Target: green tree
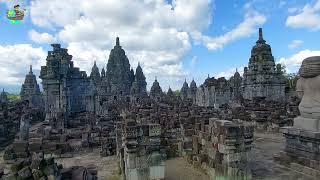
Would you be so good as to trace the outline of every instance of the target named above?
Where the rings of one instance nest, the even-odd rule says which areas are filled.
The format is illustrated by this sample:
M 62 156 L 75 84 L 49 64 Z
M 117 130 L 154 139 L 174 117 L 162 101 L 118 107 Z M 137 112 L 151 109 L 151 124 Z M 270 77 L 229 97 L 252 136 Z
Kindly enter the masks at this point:
M 294 73 L 289 73 L 291 74 L 286 74 L 284 75 L 286 79 L 286 86 L 290 88 L 288 89 L 296 90 L 296 84 L 299 78 L 298 74 Z
M 180 96 L 180 90 L 177 90 L 173 91 L 174 95 L 178 97 Z

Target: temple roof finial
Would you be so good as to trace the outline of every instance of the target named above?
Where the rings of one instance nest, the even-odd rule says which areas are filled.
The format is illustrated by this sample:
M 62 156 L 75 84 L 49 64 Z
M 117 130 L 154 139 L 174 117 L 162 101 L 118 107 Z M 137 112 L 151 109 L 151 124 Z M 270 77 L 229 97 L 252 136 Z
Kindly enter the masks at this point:
M 238 72 L 238 69 L 236 67 L 236 72 Z
M 263 33 L 262 28 L 259 28 L 259 40 L 263 40 Z
M 155 81 L 157 81 L 157 76 L 155 76 Z
M 208 78 L 210 78 L 209 74 L 208 73 Z
M 120 46 L 119 36 L 118 38 L 117 36 L 116 41 L 116 46 Z
M 263 33 L 262 28 L 259 28 L 259 38 L 257 42 L 258 43 L 265 43 L 266 42 L 263 38 Z
M 32 74 L 33 73 L 32 70 L 32 65 L 30 65 L 30 68 L 29 73 Z

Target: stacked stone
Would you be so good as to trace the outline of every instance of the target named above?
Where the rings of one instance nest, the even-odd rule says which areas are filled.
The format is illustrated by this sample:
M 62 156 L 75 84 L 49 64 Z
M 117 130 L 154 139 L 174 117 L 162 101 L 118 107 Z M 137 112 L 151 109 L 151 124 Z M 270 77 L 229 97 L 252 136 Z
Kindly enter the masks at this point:
M 164 157 L 165 155 L 161 149 L 161 126 L 158 124 L 151 124 L 153 123 L 145 124 L 137 124 L 136 120 L 130 119 L 126 119 L 126 123 L 123 129 L 123 149 L 123 153 L 120 153 L 120 165 L 125 179 L 129 180 L 138 179 L 164 179 Z
M 309 57 L 302 62 L 302 65 L 299 71 L 300 75 L 300 78 L 297 83 L 297 93 L 302 100 L 299 105 L 300 115 L 294 119 L 294 123 L 293 127 L 285 127 L 281 129 L 286 139 L 286 142 L 284 152 L 280 152 L 280 155 L 275 156 L 275 159 L 278 160 L 285 165 L 290 167 L 298 171 L 302 171 L 303 173 L 311 175 L 318 178 L 320 177 L 320 114 L 319 94 L 320 86 L 320 57 Z
M 53 50 L 48 52 L 48 55 L 46 61 L 46 66 L 41 67 L 40 77 L 42 80 L 44 92 L 45 108 L 46 116 L 46 120 L 50 122 L 54 121 L 58 124 L 57 128 L 62 129 L 69 126 L 69 116 L 74 113 L 83 112 L 89 110 L 96 109 L 88 106 L 92 106 L 92 103 L 86 101 L 89 99 L 93 99 L 89 93 L 92 88 L 90 84 L 90 80 L 87 76 L 85 71 L 81 71 L 73 65 L 72 56 L 68 54 L 67 49 L 61 48 L 60 44 L 52 44 Z
M 281 101 L 272 101 L 268 100 L 267 101 L 265 97 L 256 97 L 252 99 L 254 100 L 244 100 L 244 103 L 243 103 L 245 111 L 243 113 L 247 114 L 246 115 L 250 114 L 250 117 L 246 116 L 242 117 L 241 116 L 237 117 L 237 113 L 236 115 L 235 113 L 233 117 L 246 121 L 250 121 L 255 123 L 257 129 L 260 130 L 265 130 L 278 131 L 280 127 L 283 127 L 292 124 L 292 120 L 289 119 L 288 116 L 285 103 Z
M 80 166 L 76 166 L 68 168 L 63 168 L 63 166 L 56 163 L 53 157 L 45 158 L 42 153 L 34 153 L 30 158 L 22 160 L 16 161 L 11 165 L 11 171 L 7 174 L 2 174 L 2 179 L 28 179 L 32 180 L 47 179 L 80 179 L 97 180 L 97 172 L 96 168 L 88 168 Z
M 250 152 L 252 147 L 253 137 L 253 126 L 241 123 L 236 120 L 230 121 L 224 120 L 220 120 L 216 118 L 210 118 L 210 120 L 203 126 L 196 128 L 196 134 L 193 138 L 193 150 L 195 163 L 199 165 L 204 162 L 208 165 L 208 172 L 211 177 L 216 177 L 220 175 L 231 177 L 242 178 L 250 176 L 250 169 L 248 165 L 251 159 Z
M 39 86 L 37 82 L 36 77 L 33 73 L 32 68 L 31 64 L 29 74 L 26 75 L 24 83 L 23 83 L 21 88 L 20 95 L 21 100 L 26 101 L 28 101 L 30 107 L 43 108 L 43 100 L 41 95 Z
M 256 97 L 265 97 L 269 100 L 276 100 L 274 101 L 284 100 L 285 96 L 285 80 L 283 76 L 281 71 L 281 67 L 277 66 L 277 70 L 276 68 L 270 45 L 266 44 L 266 42 L 263 38 L 262 30 L 260 27 L 259 32 L 259 38 L 256 43 L 256 45 L 252 48 L 251 55 L 248 66 L 244 68 L 243 81 L 242 80 L 243 94 L 243 98 L 251 100 Z
M 210 78 L 208 75 L 208 77 L 202 85 L 197 89 L 196 98 L 196 104 L 199 106 L 210 107 L 214 107 L 219 108 L 220 105 L 224 104 L 229 102 L 231 96 L 229 95 L 231 94 L 230 89 L 230 83 L 223 77 L 216 79 L 214 77 Z
M 3 179 L 28 179 L 32 180 L 43 179 L 60 179 L 61 177 L 61 173 L 60 173 L 62 166 L 59 166 L 55 163 L 53 158 L 45 159 L 44 159 L 43 155 L 39 154 L 34 154 L 31 160 L 29 159 L 14 162 L 11 166 L 11 173 L 6 175 L 5 175 Z
M 9 131 L 9 127 L 14 124 L 13 123 L 13 122 L 8 121 L 8 103 L 9 103 L 6 92 L 3 90 L 0 95 L 0 144 L 3 145 L 10 139 L 8 135 L 10 134 Z

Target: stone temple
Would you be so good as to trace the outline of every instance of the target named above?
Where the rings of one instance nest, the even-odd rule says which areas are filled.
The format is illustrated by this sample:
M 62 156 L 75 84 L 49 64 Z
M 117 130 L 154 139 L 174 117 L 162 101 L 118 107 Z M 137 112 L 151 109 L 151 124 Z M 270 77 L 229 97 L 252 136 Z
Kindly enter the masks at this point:
M 196 96 L 195 103 L 200 106 L 213 107 L 218 107 L 223 104 L 238 101 L 242 99 L 252 100 L 256 98 L 264 98 L 267 100 L 281 101 L 285 99 L 285 89 L 286 85 L 284 77 L 282 74 L 281 66 L 276 66 L 274 58 L 270 47 L 263 38 L 262 30 L 260 27 L 259 32 L 259 37 L 255 45 L 251 51 L 251 56 L 249 60 L 248 67 L 245 67 L 243 76 L 242 78 L 238 71 L 228 80 L 223 77 L 217 79 L 214 77 L 210 78 L 209 76 L 202 85 L 200 85 L 196 92 Z M 185 82 L 181 90 L 182 98 L 186 96 L 187 83 Z
M 130 64 L 125 52 L 120 45 L 119 37 L 116 40 L 116 44 L 110 53 L 106 70 L 103 67 L 101 74 L 95 62 L 89 78 L 86 73 L 73 66 L 72 56 L 68 54 L 67 49 L 61 48 L 59 44 L 52 44 L 53 51 L 49 51 L 48 54 L 46 65 L 41 67 L 41 73 L 40 77 L 43 82 L 44 96 L 46 116 L 47 121 L 57 119 L 61 120 L 61 116 L 65 120 L 59 123 L 61 127 L 67 127 L 69 123 L 68 118 L 73 114 L 83 112 L 90 112 L 97 115 L 101 115 L 108 114 L 108 105 L 114 101 L 126 104 L 132 101 L 136 101 L 143 97 L 147 96 L 146 83 L 146 79 L 140 65 L 136 68 L 136 73 L 130 68 Z
M 267 99 L 274 100 L 284 99 L 285 95 L 285 82 L 284 78 L 281 74 L 281 66 L 275 66 L 275 62 L 272 53 L 270 45 L 266 44 L 266 42 L 263 38 L 262 30 L 260 27 L 259 32 L 259 38 L 256 43 L 256 45 L 252 48 L 248 66 L 244 68 L 244 72 L 243 76 L 244 78 L 242 82 L 243 94 L 243 99 L 252 99 L 256 97 L 266 97 Z
M 36 77 L 33 73 L 32 68 L 32 66 L 30 66 L 30 70 L 28 74 L 26 75 L 24 83 L 22 85 L 20 93 L 21 100 L 25 101 L 29 101 L 28 102 L 31 107 L 43 107 L 43 98 L 42 100 L 40 89 L 36 79 Z
M 169 88 L 167 92 L 161 86 L 156 77 L 149 92 L 146 88 L 146 77 L 140 64 L 133 70 L 118 37 L 104 68 L 100 70 L 94 61 L 90 75 L 75 66 L 67 49 L 61 48 L 60 44 L 52 44 L 52 50 L 48 52 L 45 66 L 41 67 L 40 77 L 44 91 L 42 96 L 31 66 L 21 89 L 21 101 L 12 103 L 5 92 L 0 94 L 0 145 L 6 145 L 4 152 L 0 152 L 0 179 L 105 179 L 142 180 L 185 179 L 282 179 L 308 179 L 307 176 L 320 177 L 319 149 L 320 119 L 319 91 L 320 57 L 307 58 L 300 69 L 300 78 L 297 84 L 297 98 L 289 91 L 285 91 L 285 80 L 280 66 L 276 66 L 270 47 L 264 39 L 260 28 L 258 40 L 252 50 L 248 66 L 242 77 L 237 70 L 231 78 L 217 77 L 209 77 L 199 86 L 193 79 L 189 84 L 185 78 L 179 93 Z M 12 166 L 2 167 L 2 162 Z M 285 139 L 279 132 L 281 128 Z M 281 150 L 284 144 L 286 149 Z M 281 164 L 276 164 L 277 159 Z

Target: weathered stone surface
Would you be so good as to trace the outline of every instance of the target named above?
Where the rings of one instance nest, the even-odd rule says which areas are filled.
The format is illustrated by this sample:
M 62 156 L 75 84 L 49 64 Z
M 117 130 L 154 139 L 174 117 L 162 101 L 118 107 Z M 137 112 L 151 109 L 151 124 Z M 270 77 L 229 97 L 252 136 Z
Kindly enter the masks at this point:
M 274 101 L 284 100 L 285 96 L 285 82 L 284 78 L 281 74 L 280 66 L 276 69 L 273 55 L 272 54 L 270 45 L 266 44 L 266 42 L 263 38 L 262 34 L 262 30 L 260 27 L 259 32 L 259 38 L 254 47 L 252 48 L 251 55 L 248 66 L 244 68 L 243 81 L 242 80 L 243 94 L 243 98 L 252 100 L 255 97 L 265 97 L 269 100 L 276 100 Z
M 152 86 L 150 90 L 150 98 L 154 100 L 159 101 L 163 98 L 163 94 L 162 89 L 160 86 L 159 82 L 158 82 L 156 78 L 155 81 L 154 81 Z
M 32 67 L 31 65 L 30 68 L 29 74 L 26 75 L 24 83 L 23 83 L 21 88 L 20 95 L 21 100 L 26 101 L 27 101 L 30 107 L 34 107 L 42 109 L 44 104 L 40 91 L 40 89 L 36 79 L 36 76 L 33 74 Z
M 297 91 L 299 96 L 302 97 L 301 103 L 299 104 L 299 108 L 301 116 L 295 119 L 294 127 L 305 129 L 312 131 L 320 131 L 320 95 L 318 92 L 320 88 L 320 61 L 320 57 L 311 57 L 304 60 L 299 71 L 302 74 L 300 78 L 297 83 Z

